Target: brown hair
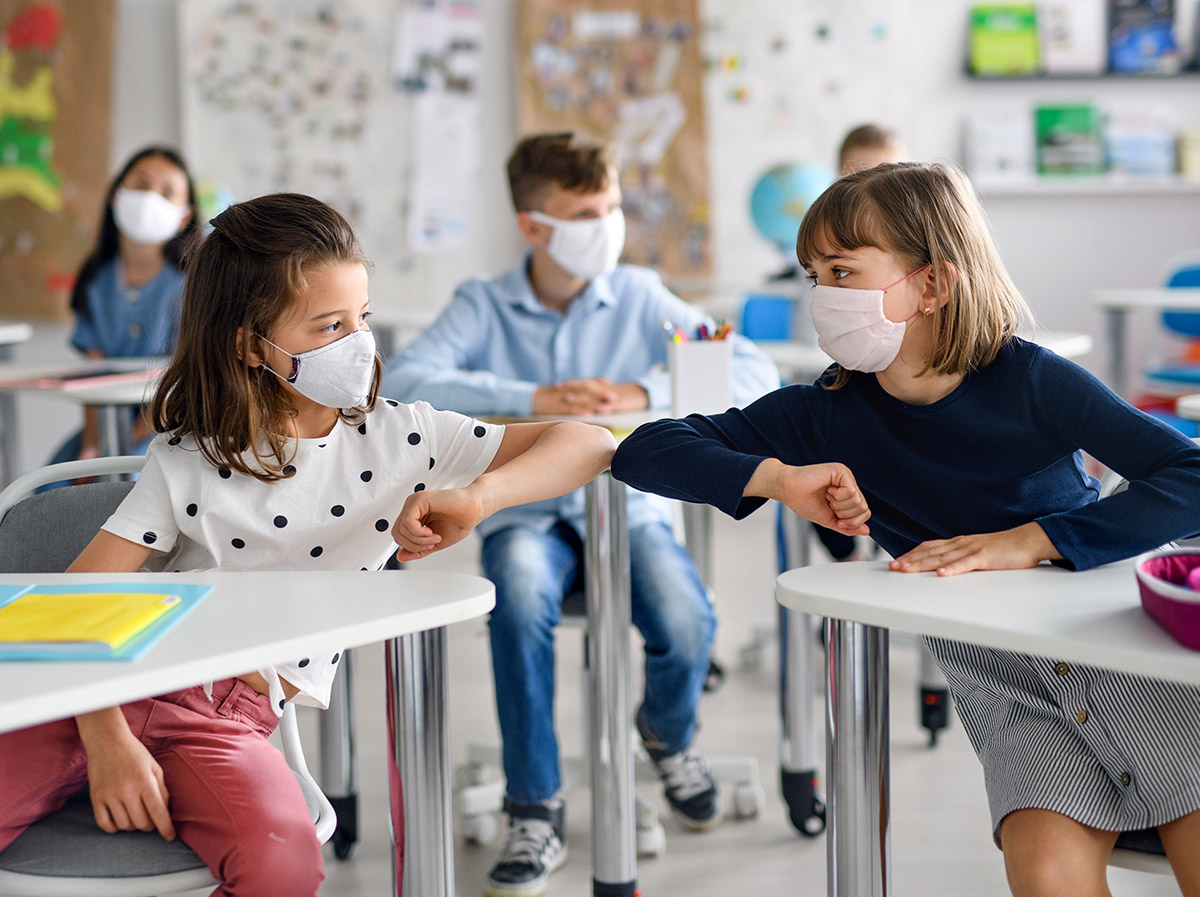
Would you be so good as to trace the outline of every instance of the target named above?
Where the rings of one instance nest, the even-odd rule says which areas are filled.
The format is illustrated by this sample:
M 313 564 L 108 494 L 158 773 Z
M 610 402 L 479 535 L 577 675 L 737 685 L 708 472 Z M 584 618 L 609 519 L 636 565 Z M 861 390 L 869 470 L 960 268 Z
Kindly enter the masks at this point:
M 178 347 L 154 397 L 151 414 L 157 430 L 195 435 L 204 457 L 215 466 L 232 469 L 268 481 L 284 478 L 288 455 L 287 421 L 297 412 L 280 380 L 249 367 L 242 359 L 266 349 L 259 339 L 290 311 L 295 298 L 305 288 L 305 273 L 316 267 L 338 263 L 365 264 L 365 259 L 349 222 L 333 208 L 307 195 L 273 194 L 230 206 L 211 221 L 212 233 L 192 252 L 183 299 Z M 339 409 L 339 418 L 353 423 L 375 406 L 382 368 L 376 356 L 374 376 L 366 403 L 356 409 Z M 243 456 L 248 450 L 256 464 L 252 465 Z
M 507 173 L 514 210 L 518 212 L 538 210 L 544 200 L 548 188 L 556 185 L 566 190 L 585 194 L 598 192 L 607 188 L 617 165 L 615 150 L 606 145 L 588 142 L 571 131 L 528 136 L 519 142 L 507 161 Z
M 925 370 L 940 374 L 961 374 L 990 364 L 1024 319 L 1032 322 L 1033 315 L 1004 268 L 981 205 L 966 175 L 949 165 L 905 162 L 885 164 L 841 177 L 812 204 L 803 217 L 797 238 L 797 256 L 802 267 L 829 250 L 848 251 L 868 245 L 901 256 L 910 272 L 926 265 L 931 266 L 938 294 L 949 293 L 948 302 L 936 305 L 931 319 L 937 338 Z M 848 382 L 851 372 L 837 366 L 837 374 L 830 388 L 838 388 Z
M 874 124 L 865 124 L 856 127 L 847 133 L 840 147 L 838 159 L 839 169 L 844 167 L 848 154 L 855 150 L 862 149 L 883 149 L 899 146 L 899 137 L 895 131 L 885 126 Z

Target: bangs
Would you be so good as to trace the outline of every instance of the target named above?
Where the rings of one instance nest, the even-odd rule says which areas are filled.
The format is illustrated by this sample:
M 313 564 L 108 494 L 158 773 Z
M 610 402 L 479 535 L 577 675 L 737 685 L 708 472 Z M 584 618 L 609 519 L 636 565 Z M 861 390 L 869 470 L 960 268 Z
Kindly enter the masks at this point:
M 797 237 L 796 252 L 801 267 L 807 267 L 832 251 L 846 252 L 867 246 L 889 251 L 894 249 L 884 237 L 882 218 L 877 204 L 868 193 L 865 180 L 854 178 L 842 178 L 829 187 L 809 208 L 803 216 Z

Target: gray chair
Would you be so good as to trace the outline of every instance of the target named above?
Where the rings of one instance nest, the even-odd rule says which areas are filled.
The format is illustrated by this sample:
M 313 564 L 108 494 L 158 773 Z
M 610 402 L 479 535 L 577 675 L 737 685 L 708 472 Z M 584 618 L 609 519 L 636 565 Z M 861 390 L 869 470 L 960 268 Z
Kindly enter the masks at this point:
M 214 887 L 218 884 L 198 856 L 181 841 L 167 842 L 154 832 L 105 833 L 96 825 L 86 790 L 74 796 L 61 810 L 27 828 L 10 846 L 0 852 L 0 894 L 15 897 L 146 897 Z M 38 486 L 56 481 L 95 476 L 128 475 L 141 470 L 144 457 L 124 456 L 52 465 L 17 479 L 0 494 L 0 571 L 7 573 L 50 573 L 63 571 L 87 544 L 132 487 L 131 481 L 104 482 L 68 486 L 29 496 Z M 301 785 L 320 842 L 328 840 L 336 824 L 336 813 L 306 768 L 293 705 L 285 707 L 279 731 L 285 757 Z

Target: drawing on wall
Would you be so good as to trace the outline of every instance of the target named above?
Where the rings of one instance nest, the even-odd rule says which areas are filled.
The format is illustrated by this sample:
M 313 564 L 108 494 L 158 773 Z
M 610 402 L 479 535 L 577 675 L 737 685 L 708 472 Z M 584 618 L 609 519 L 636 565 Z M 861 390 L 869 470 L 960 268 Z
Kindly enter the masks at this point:
M 482 11 L 477 4 L 456 2 L 403 8 L 398 16 L 393 76 L 414 99 L 408 172 L 407 232 L 410 248 L 427 253 L 458 248 L 464 244 L 475 205 L 480 167 L 481 131 L 480 79 L 482 72 L 483 28 Z
M 707 275 L 711 266 L 707 157 L 696 0 L 647 0 L 639 3 L 617 0 L 591 0 L 586 4 L 556 0 L 522 0 L 519 4 L 518 121 L 521 134 L 568 129 L 613 142 L 621 155 L 620 179 L 627 222 L 625 261 L 650 266 L 672 276 Z
M 782 264 L 778 246 L 762 237 L 753 223 L 751 199 L 758 180 L 783 166 L 836 168 L 836 154 L 848 129 L 870 121 L 890 125 L 911 138 L 920 133 L 922 109 L 912 107 L 913 85 L 901 73 L 911 70 L 906 61 L 916 37 L 909 33 L 911 0 L 808 0 L 804 3 L 781 4 L 775 0 L 707 0 L 703 25 L 704 68 L 711 155 L 713 159 L 712 200 L 720 279 L 734 281 L 777 272 Z M 794 255 L 789 249 L 783 258 L 794 264 Z
M 112 6 L 110 0 L 62 0 L 58 1 L 0 0 L 0 307 L 0 315 L 15 317 L 61 317 L 66 315 L 67 299 L 76 271 L 91 244 L 99 218 L 106 184 L 110 101 Z
M 184 143 L 189 162 L 208 192 L 238 201 L 269 192 L 298 191 L 314 195 L 341 210 L 354 226 L 366 253 L 377 264 L 374 283 L 386 289 L 390 275 L 403 266 L 405 257 L 401 223 L 404 212 L 403 181 L 397 148 L 407 114 L 403 93 L 393 86 L 391 74 L 393 6 L 360 0 L 185 0 L 180 9 Z

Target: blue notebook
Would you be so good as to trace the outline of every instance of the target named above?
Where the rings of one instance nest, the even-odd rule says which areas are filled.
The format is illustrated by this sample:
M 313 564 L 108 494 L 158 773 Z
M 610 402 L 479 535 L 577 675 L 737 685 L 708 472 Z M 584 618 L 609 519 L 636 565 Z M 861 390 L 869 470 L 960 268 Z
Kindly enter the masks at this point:
M 140 657 L 179 622 L 212 590 L 212 586 L 179 583 L 96 583 L 79 585 L 33 586 L 0 586 L 0 608 L 24 594 L 137 593 L 168 594 L 179 599 L 169 610 L 115 649 L 102 644 L 84 645 L 73 643 L 60 649 L 51 644 L 23 645 L 16 642 L 0 643 L 0 661 L 35 661 L 54 660 L 78 662 L 109 660 L 134 660 Z

